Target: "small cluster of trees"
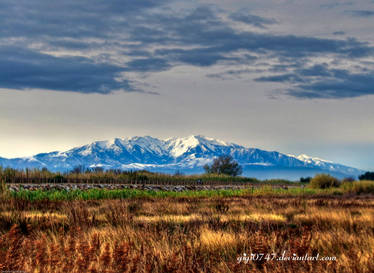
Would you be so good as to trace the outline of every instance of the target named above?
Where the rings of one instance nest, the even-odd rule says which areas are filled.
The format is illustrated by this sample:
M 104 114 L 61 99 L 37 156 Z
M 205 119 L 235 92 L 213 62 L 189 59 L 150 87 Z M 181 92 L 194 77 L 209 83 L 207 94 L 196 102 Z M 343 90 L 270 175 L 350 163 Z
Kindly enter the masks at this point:
M 301 183 L 309 183 L 312 179 L 312 177 L 301 177 L 300 180 Z
M 366 172 L 366 173 L 359 176 L 359 180 L 370 180 L 374 181 L 374 172 Z
M 224 155 L 219 157 L 215 159 L 211 165 L 206 164 L 203 169 L 207 172 L 205 173 L 214 174 L 223 174 L 233 176 L 237 176 L 241 174 L 242 174 L 242 168 L 232 157 L 228 155 Z

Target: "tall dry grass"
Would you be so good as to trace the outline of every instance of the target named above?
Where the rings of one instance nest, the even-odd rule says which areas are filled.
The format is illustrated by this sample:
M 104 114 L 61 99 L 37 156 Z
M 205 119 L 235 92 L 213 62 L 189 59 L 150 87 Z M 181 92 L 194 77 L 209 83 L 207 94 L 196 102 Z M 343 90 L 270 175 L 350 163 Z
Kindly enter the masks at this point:
M 250 196 L 225 198 L 145 199 L 112 200 L 92 201 L 41 201 L 33 202 L 13 199 L 0 201 L 0 271 L 13 270 L 21 270 L 30 272 L 211 272 L 374 272 L 374 198 L 369 196 L 343 197 L 291 197 Z M 238 258 L 245 253 L 283 253 L 306 255 L 336 256 L 337 261 L 251 261 L 247 263 L 238 263 Z

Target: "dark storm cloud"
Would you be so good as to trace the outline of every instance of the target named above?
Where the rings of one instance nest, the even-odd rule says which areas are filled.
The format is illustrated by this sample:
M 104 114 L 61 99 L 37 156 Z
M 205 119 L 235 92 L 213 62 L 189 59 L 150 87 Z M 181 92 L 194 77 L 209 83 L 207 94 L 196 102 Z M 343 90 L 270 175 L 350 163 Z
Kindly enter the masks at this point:
M 130 85 L 129 81 L 117 81 L 113 79 L 114 75 L 121 72 L 122 68 L 116 66 L 104 64 L 97 64 L 86 58 L 78 57 L 56 57 L 31 51 L 23 48 L 11 47 L 0 47 L 0 84 L 2 88 L 19 89 L 27 89 L 31 88 L 56 90 L 63 91 L 72 91 L 84 93 L 97 93 L 106 94 L 118 89 L 124 89 L 128 91 L 135 91 Z
M 222 11 L 210 6 L 198 6 L 194 9 L 184 9 L 176 11 L 163 5 L 170 1 L 97 0 L 35 1 L 21 0 L 17 1 L 5 0 L 0 3 L 0 45 L 8 44 L 0 48 L 0 72 L 1 76 L 0 87 L 19 89 L 36 88 L 55 90 L 66 90 L 85 93 L 95 92 L 108 93 L 112 90 L 137 91 L 128 79 L 121 82 L 115 80 L 120 72 L 132 72 L 139 73 L 164 71 L 181 64 L 203 67 L 208 67 L 219 63 L 231 67 L 236 64 L 251 66 L 261 58 L 277 60 L 282 64 L 268 64 L 267 73 L 279 72 L 284 74 L 258 77 L 257 81 L 265 81 L 289 83 L 294 87 L 297 82 L 299 90 L 309 90 L 308 86 L 321 90 L 323 79 L 338 78 L 322 67 L 306 68 L 302 64 L 317 57 L 332 54 L 337 58 L 350 60 L 373 56 L 373 48 L 366 43 L 353 39 L 330 39 L 292 35 L 279 35 L 246 31 L 235 28 L 229 22 L 222 20 L 220 15 Z M 277 21 L 243 12 L 237 12 L 229 15 L 231 19 L 265 29 Z M 39 50 L 50 51 L 61 51 L 88 52 L 91 57 L 55 57 L 37 51 L 36 47 L 29 49 L 30 44 L 38 44 Z M 241 69 L 240 76 L 246 71 L 258 74 L 262 69 Z M 319 77 L 321 84 L 313 85 L 308 78 Z M 356 88 L 352 83 L 356 80 L 363 80 L 352 75 L 349 86 Z M 344 96 L 359 93 L 346 91 Z M 296 96 L 296 91 L 289 94 Z M 116 59 L 116 65 L 111 64 Z M 231 75 L 235 74 L 231 68 Z

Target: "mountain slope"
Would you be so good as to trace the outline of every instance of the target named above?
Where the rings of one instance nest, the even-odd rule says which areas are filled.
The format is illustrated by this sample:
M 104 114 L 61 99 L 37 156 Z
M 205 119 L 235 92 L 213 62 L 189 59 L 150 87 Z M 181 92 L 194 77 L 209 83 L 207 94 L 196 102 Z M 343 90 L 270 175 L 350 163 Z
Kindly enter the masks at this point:
M 301 176 L 312 175 L 319 172 L 327 172 L 340 177 L 351 176 L 357 176 L 363 171 L 317 158 L 313 158 L 305 155 L 296 156 L 283 154 L 275 151 L 266 151 L 254 148 L 250 148 L 198 135 L 181 138 L 171 138 L 162 140 L 148 136 L 127 138 L 118 138 L 108 141 L 98 141 L 63 152 L 42 153 L 31 157 L 10 159 L 0 158 L 0 165 L 5 167 L 22 168 L 47 168 L 54 171 L 68 171 L 76 166 L 95 167 L 99 166 L 107 169 L 112 168 L 128 170 L 133 169 L 146 169 L 152 171 L 173 173 L 177 170 L 186 173 L 201 173 L 205 164 L 212 162 L 214 158 L 223 155 L 230 155 L 243 166 L 243 175 L 261 178 L 269 178 L 273 177 L 295 179 Z

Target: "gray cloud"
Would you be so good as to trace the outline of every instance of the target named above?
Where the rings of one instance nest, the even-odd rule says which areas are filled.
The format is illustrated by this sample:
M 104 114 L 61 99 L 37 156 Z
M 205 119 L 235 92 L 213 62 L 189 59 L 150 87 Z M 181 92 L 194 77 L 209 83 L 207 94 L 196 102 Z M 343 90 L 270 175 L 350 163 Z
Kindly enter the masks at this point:
M 314 82 L 310 82 L 306 84 L 302 84 L 298 86 L 294 89 L 289 90 L 287 93 L 292 96 L 296 97 L 305 98 L 347 98 L 356 97 L 374 94 L 374 80 L 373 71 L 370 73 L 361 74 L 355 73 L 351 73 L 347 71 L 341 71 L 340 75 L 335 75 L 335 77 L 328 79 L 318 80 Z
M 142 58 L 140 59 L 136 59 L 126 64 L 127 66 L 126 71 L 141 72 L 161 71 L 169 69 L 171 66 L 165 59 L 159 58 Z
M 248 24 L 248 25 L 252 25 L 259 28 L 267 28 L 267 25 L 269 25 L 277 23 L 277 21 L 273 19 L 270 19 L 254 15 L 251 14 L 246 12 L 240 11 L 239 11 L 230 15 L 230 17 L 232 20 Z
M 124 69 L 122 68 L 106 64 L 97 64 L 86 58 L 80 57 L 56 57 L 32 51 L 24 48 L 10 47 L 0 47 L 0 84 L 2 88 L 21 89 L 27 89 L 31 88 L 46 89 L 62 91 L 72 91 L 84 93 L 99 93 L 106 94 L 118 89 L 124 89 L 128 91 L 136 91 L 130 85 L 130 81 L 118 81 L 114 80 L 115 76 Z
M 71 0 L 61 1 L 53 0 L 49 1 L 45 0 L 30 1 L 24 0 L 15 1 L 9 0 L 3 0 L 0 12 L 0 22 L 2 26 L 0 33 L 3 37 L 15 36 L 38 37 L 73 37 L 82 39 L 88 37 L 109 37 L 117 35 L 116 31 L 119 26 L 123 27 L 130 24 L 134 17 L 140 14 L 144 14 L 147 10 L 164 4 L 167 1 L 139 0 L 136 1 L 128 0 L 123 1 L 115 0 L 102 1 L 98 0 L 85 0 L 79 1 Z
M 303 68 L 297 69 L 292 73 L 277 75 L 256 78 L 255 80 L 261 82 L 271 82 L 290 83 L 293 87 L 287 90 L 286 93 L 291 96 L 299 98 L 317 98 L 334 99 L 356 97 L 374 94 L 374 71 L 363 72 L 359 73 L 353 73 L 347 70 L 339 69 L 329 69 L 328 64 L 320 64 L 307 68 Z
M 184 17 L 177 17 L 172 15 L 166 16 L 160 16 L 154 21 L 152 21 L 152 27 L 157 26 L 159 29 L 166 25 L 170 26 L 162 33 L 152 33 L 150 28 L 144 41 L 142 36 L 133 34 L 132 38 L 142 43 L 157 43 L 161 40 L 163 44 L 167 44 L 198 46 L 198 48 L 192 49 L 166 49 L 156 51 L 154 54 L 167 58 L 171 61 L 177 61 L 195 65 L 205 66 L 215 64 L 220 61 L 228 60 L 227 55 L 228 54 L 243 50 L 262 55 L 271 54 L 276 57 L 286 57 L 291 58 L 295 63 L 299 58 L 315 56 L 319 54 L 327 53 L 340 54 L 350 58 L 358 58 L 368 56 L 373 53 L 373 49 L 366 44 L 353 39 L 343 40 L 315 38 L 291 35 L 277 35 L 264 33 L 244 32 L 238 32 L 229 25 L 221 20 L 213 13 L 211 9 L 205 7 L 197 9 L 188 14 Z M 239 59 L 237 63 L 248 62 L 244 59 Z
M 293 74 L 283 74 L 281 75 L 277 75 L 260 77 L 255 79 L 256 81 L 263 82 L 299 82 L 303 81 L 301 77 L 299 75 Z

